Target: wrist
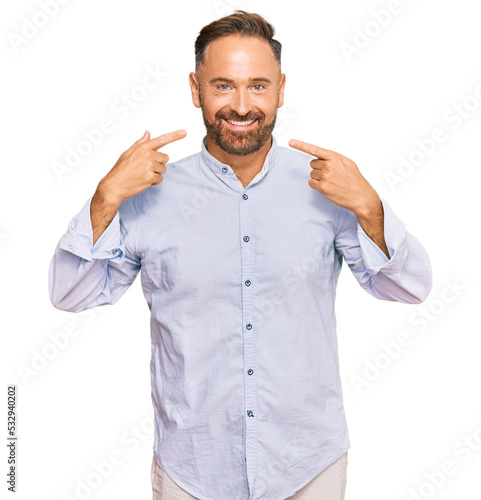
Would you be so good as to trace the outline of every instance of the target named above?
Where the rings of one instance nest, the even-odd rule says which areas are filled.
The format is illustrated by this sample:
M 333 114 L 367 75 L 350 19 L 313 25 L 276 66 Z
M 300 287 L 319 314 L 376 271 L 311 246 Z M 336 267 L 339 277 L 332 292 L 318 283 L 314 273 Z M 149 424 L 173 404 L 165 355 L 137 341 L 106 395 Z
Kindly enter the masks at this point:
M 378 218 L 383 216 L 383 208 L 382 203 L 379 197 L 375 191 L 374 191 L 362 201 L 358 203 L 356 207 L 352 210 L 356 216 L 360 220 L 374 220 Z
M 94 195 L 94 200 L 100 204 L 106 206 L 108 206 L 117 210 L 123 200 L 105 183 L 105 181 L 101 180 L 98 185 Z

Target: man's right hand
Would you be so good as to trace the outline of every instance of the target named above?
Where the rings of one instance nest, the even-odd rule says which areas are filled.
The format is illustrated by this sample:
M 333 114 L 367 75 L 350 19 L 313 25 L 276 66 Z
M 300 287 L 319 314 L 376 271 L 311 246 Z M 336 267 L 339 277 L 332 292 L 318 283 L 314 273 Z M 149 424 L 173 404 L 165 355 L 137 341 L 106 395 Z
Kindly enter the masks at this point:
M 93 245 L 108 226 L 114 217 L 121 202 L 139 193 L 149 187 L 160 183 L 163 179 L 162 174 L 166 172 L 165 164 L 170 160 L 166 154 L 156 151 L 161 147 L 185 137 L 186 131 L 182 129 L 169 133 L 149 140 L 150 134 L 147 130 L 143 137 L 137 141 L 121 155 L 115 165 L 99 183 L 90 205 L 90 213 L 93 235 Z
M 149 140 L 150 134 L 147 130 L 143 137 L 137 141 L 121 155 L 115 165 L 99 183 L 98 190 L 102 192 L 102 197 L 113 204 L 118 205 L 123 201 L 139 193 L 149 187 L 160 183 L 163 179 L 162 175 L 166 170 L 165 166 L 169 160 L 168 155 L 158 151 L 161 147 L 185 137 L 186 131 L 181 129 Z

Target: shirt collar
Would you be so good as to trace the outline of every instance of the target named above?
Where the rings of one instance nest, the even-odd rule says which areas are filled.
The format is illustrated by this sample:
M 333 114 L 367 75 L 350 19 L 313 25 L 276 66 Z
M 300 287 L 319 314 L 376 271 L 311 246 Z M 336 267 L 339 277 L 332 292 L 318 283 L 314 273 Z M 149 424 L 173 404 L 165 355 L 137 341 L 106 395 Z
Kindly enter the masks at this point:
M 202 143 L 201 157 L 204 163 L 218 176 L 235 176 L 235 173 L 230 166 L 221 162 L 209 153 L 206 147 L 207 136 L 204 136 Z M 262 179 L 266 174 L 269 168 L 272 168 L 276 161 L 278 152 L 278 145 L 274 135 L 271 134 L 272 140 L 271 148 L 269 150 L 262 168 L 249 184 L 249 186 Z

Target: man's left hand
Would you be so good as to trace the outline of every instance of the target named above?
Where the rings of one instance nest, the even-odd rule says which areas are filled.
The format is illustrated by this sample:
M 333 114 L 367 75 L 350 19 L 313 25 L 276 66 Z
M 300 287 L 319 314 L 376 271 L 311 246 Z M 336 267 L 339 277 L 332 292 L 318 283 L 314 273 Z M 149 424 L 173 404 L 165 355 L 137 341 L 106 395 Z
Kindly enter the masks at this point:
M 297 140 L 290 140 L 289 145 L 294 148 L 316 157 L 310 164 L 312 169 L 308 183 L 310 187 L 317 190 L 332 202 L 353 212 L 366 233 L 378 246 L 389 259 L 390 255 L 385 242 L 383 229 L 384 223 L 384 218 L 382 202 L 374 189 L 362 175 L 357 166 L 352 160 L 336 152 Z
M 327 198 L 336 204 L 346 208 L 358 215 L 365 215 L 374 207 L 378 207 L 380 202 L 379 198 L 376 192 L 360 172 L 356 164 L 350 159 L 336 152 L 297 140 L 290 140 L 289 145 L 294 148 L 317 157 L 310 164 L 312 169 L 308 183 L 310 187 L 317 190 Z

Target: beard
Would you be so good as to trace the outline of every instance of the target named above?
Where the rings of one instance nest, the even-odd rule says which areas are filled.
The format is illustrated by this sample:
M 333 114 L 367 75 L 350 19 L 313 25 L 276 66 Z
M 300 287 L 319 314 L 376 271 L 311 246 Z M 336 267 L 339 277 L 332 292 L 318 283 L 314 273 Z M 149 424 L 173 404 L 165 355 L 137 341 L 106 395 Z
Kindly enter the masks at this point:
M 199 96 L 202 112 L 203 120 L 206 128 L 207 134 L 215 144 L 227 153 L 242 156 L 256 152 L 265 144 L 270 137 L 275 126 L 277 116 L 277 112 L 271 122 L 266 123 L 265 118 L 265 114 L 259 110 L 253 110 L 244 116 L 240 116 L 233 111 L 228 111 L 220 110 L 216 113 L 214 122 L 209 122 L 205 115 L 199 88 Z M 240 130 L 231 130 L 223 123 L 224 119 L 233 121 L 246 122 L 253 120 L 258 120 L 253 129 L 244 131 Z

